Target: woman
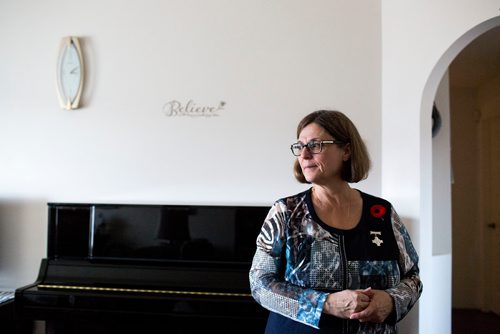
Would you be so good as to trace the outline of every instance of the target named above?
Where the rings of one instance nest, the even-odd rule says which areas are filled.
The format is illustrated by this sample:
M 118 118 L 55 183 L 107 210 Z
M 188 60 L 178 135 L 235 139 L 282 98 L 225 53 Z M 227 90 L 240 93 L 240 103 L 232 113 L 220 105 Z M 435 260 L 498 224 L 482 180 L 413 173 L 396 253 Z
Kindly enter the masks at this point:
M 257 247 L 250 272 L 250 284 L 254 299 L 270 311 L 265 333 L 397 333 L 396 323 L 404 317 L 419 298 L 422 290 L 422 284 L 419 278 L 418 257 L 405 227 L 389 202 L 350 187 L 349 183 L 354 183 L 366 178 L 370 167 L 368 152 L 355 126 L 343 113 L 336 111 L 320 110 L 307 115 L 299 124 L 297 130 L 298 141 L 291 145 L 292 152 L 297 158 L 294 167 L 295 176 L 299 182 L 312 184 L 308 190 L 276 201 L 270 210 L 257 239 Z

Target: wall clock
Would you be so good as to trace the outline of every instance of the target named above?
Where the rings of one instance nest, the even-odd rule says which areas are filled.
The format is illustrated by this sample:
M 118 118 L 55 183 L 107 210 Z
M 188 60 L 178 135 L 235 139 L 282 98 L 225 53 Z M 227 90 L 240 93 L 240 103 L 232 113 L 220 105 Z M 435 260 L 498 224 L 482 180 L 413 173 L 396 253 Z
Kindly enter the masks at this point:
M 74 36 L 67 36 L 62 39 L 57 67 L 57 86 L 60 103 L 62 108 L 69 110 L 75 109 L 79 107 L 81 97 L 84 83 L 84 64 L 82 52 L 78 38 Z

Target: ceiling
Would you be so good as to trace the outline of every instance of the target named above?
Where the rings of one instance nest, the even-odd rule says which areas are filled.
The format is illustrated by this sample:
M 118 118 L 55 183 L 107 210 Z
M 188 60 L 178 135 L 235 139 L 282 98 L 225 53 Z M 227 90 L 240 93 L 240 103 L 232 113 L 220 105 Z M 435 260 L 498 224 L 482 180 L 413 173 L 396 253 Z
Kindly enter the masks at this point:
M 468 87 L 477 87 L 486 82 L 500 75 L 500 27 L 496 27 L 488 31 L 474 40 L 460 52 L 450 65 L 449 69 L 450 79 L 451 86 Z

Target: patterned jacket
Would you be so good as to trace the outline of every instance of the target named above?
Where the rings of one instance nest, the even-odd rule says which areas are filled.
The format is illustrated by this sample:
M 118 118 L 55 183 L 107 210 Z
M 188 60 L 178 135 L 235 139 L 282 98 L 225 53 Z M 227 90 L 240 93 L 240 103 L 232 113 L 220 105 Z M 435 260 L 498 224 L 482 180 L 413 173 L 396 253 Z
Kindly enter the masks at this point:
M 322 326 L 321 319 L 329 316 L 321 313 L 328 293 L 349 289 L 364 289 L 369 287 L 384 290 L 392 296 L 395 307 L 394 312 L 381 324 L 334 318 L 329 323 L 332 328 L 331 333 L 397 333 L 396 323 L 406 315 L 421 295 L 422 284 L 419 278 L 418 257 L 407 231 L 391 204 L 385 200 L 360 192 L 363 200 L 363 209 L 360 221 L 356 227 L 350 230 L 339 230 L 322 223 L 314 211 L 311 200 L 311 188 L 301 193 L 278 200 L 272 206 L 257 238 L 257 247 L 249 275 L 252 294 L 255 300 L 268 310 L 315 328 Z

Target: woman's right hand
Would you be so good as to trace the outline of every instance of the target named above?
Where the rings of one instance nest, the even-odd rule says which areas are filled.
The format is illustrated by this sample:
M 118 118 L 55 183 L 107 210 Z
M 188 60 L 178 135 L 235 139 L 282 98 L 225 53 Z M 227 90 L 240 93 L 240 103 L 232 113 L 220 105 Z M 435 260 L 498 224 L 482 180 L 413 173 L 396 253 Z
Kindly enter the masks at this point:
M 363 290 L 345 290 L 329 294 L 324 304 L 323 312 L 340 318 L 349 319 L 352 314 L 359 312 L 363 310 L 369 305 L 370 301 L 370 295 L 371 287 Z

